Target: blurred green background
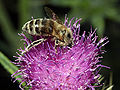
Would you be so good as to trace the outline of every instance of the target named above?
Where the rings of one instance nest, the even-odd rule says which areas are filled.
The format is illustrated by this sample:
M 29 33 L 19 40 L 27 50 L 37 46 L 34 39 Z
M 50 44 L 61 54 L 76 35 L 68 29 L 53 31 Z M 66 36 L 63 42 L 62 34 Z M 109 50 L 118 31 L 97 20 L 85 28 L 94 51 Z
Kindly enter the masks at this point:
M 107 52 L 103 55 L 104 57 L 102 60 L 102 64 L 112 67 L 111 68 L 110 70 L 105 68 L 103 68 L 101 73 L 105 76 L 104 82 L 105 80 L 107 85 L 109 83 L 109 79 L 110 73 L 111 71 L 113 74 L 113 82 L 112 80 L 113 86 L 114 84 L 113 90 L 120 90 L 120 57 L 119 59 L 120 53 L 120 1 L 118 0 L 0 0 L 0 51 L 12 61 L 16 59 L 12 57 L 15 55 L 18 48 L 23 47 L 23 43 L 18 35 L 18 33 L 22 32 L 21 28 L 24 23 L 31 19 L 32 15 L 35 18 L 42 18 L 46 17 L 44 10 L 45 5 L 46 6 L 50 8 L 64 21 L 64 18 L 65 14 L 68 14 L 69 18 L 75 17 L 80 18 L 82 18 L 81 27 L 81 31 L 85 31 L 84 30 L 89 32 L 91 25 L 95 28 L 97 28 L 97 34 L 100 38 L 106 36 L 108 37 L 110 42 L 104 48 Z M 2 65 L 0 63 L 0 90 L 8 90 L 12 89 L 13 90 L 19 90 L 19 88 L 17 82 L 14 84 L 11 79 L 10 73 L 4 69 Z

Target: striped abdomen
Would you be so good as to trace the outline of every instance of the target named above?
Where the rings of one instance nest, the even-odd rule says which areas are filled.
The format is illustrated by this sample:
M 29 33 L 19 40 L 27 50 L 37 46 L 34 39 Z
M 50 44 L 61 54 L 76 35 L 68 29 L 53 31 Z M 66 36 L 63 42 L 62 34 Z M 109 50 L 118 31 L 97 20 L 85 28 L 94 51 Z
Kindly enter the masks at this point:
M 53 33 L 54 21 L 51 19 L 32 19 L 34 20 L 29 21 L 26 23 L 25 24 L 22 28 L 22 30 L 32 35 L 36 35 L 39 36 L 43 35 L 44 36 L 48 36 L 52 34 Z

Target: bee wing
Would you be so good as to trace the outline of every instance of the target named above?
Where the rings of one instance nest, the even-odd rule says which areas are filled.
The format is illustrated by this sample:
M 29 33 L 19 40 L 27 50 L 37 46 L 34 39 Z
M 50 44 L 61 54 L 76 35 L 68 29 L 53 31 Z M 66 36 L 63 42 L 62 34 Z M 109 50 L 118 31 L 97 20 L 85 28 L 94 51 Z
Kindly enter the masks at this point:
M 47 15 L 47 16 L 51 18 L 60 24 L 64 24 L 63 23 L 59 18 L 50 8 L 46 7 L 44 8 Z

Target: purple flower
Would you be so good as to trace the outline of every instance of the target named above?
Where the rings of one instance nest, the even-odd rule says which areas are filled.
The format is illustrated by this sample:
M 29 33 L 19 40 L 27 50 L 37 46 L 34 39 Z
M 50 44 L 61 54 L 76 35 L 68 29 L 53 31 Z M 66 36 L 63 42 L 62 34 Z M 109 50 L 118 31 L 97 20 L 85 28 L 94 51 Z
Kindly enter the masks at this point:
M 98 78 L 100 77 L 99 70 L 103 67 L 107 67 L 105 66 L 100 64 L 100 59 L 103 57 L 99 56 L 104 53 L 104 50 L 101 50 L 101 46 L 102 47 L 107 43 L 108 43 L 107 37 L 103 38 L 98 42 L 97 41 L 98 36 L 95 34 L 96 30 L 93 31 L 92 28 L 88 36 L 86 35 L 85 30 L 81 36 L 79 35 L 80 31 L 80 23 L 81 19 L 82 18 L 78 19 L 74 17 L 68 22 L 68 18 L 65 17 L 65 23 L 63 23 L 73 31 L 74 42 L 74 46 L 73 47 L 69 49 L 66 47 L 62 48 L 58 47 L 57 50 L 58 51 L 56 54 L 54 47 L 54 42 L 49 37 L 47 41 L 46 41 L 37 46 L 32 48 L 27 52 L 24 55 L 20 54 L 25 51 L 26 47 L 24 47 L 24 50 L 20 49 L 19 50 L 21 53 L 17 55 L 16 58 L 16 65 L 20 66 L 19 70 L 16 71 L 11 77 L 15 77 L 19 75 L 22 77 L 15 80 L 21 80 L 20 87 L 24 88 L 29 86 L 31 90 L 89 90 L 87 89 L 93 90 L 96 88 L 94 87 L 99 87 L 100 85 Z M 31 42 L 24 34 L 20 34 L 25 42 L 28 46 Z M 43 37 L 32 36 L 34 40 L 38 39 Z M 25 81 L 26 85 L 22 87 L 21 84 Z

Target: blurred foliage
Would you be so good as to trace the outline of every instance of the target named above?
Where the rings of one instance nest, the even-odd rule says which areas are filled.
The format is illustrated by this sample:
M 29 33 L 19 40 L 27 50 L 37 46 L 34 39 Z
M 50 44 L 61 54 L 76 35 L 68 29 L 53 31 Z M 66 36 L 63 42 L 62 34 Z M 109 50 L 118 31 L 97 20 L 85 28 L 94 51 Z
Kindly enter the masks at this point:
M 14 55 L 14 54 L 18 47 L 19 48 L 20 46 L 24 46 L 21 44 L 20 43 L 20 37 L 18 37 L 18 34 L 19 30 L 17 33 L 17 31 L 13 24 L 12 20 L 11 20 L 9 15 L 8 12 L 7 12 L 5 7 L 2 1 L 0 1 L 0 22 L 1 30 L 3 37 L 3 38 L 0 39 L 0 43 L 1 47 L 0 48 L 3 52 L 8 54 L 10 57 L 10 55 Z M 27 10 L 27 5 L 24 5 L 22 4 L 27 2 L 27 0 L 18 0 L 20 1 L 19 4 L 20 4 L 19 7 L 20 11 L 19 9 L 19 13 L 20 17 L 19 15 L 20 20 L 19 21 L 21 22 L 18 24 L 22 25 L 20 23 L 23 23 L 26 19 L 28 13 L 25 11 L 27 11 L 26 8 Z M 5 41 L 2 41 L 2 40 L 4 37 Z M 17 19 L 16 16 L 15 18 Z M 22 12 L 24 13 L 21 13 Z

